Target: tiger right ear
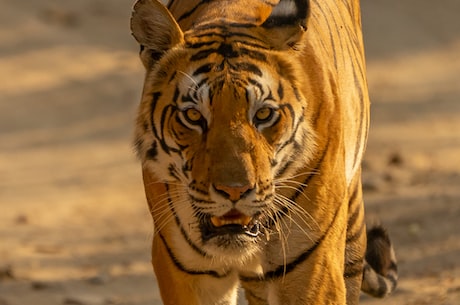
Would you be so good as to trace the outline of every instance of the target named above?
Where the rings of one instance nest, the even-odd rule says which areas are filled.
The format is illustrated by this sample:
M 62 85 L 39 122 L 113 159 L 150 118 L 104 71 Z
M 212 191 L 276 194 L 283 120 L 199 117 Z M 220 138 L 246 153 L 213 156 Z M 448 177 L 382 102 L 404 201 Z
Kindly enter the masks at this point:
M 165 52 L 176 45 L 183 42 L 183 33 L 173 16 L 161 2 L 157 0 L 138 0 L 134 6 L 131 21 L 131 28 L 132 34 L 141 46 L 140 56 L 144 66 L 148 69 L 157 61 L 158 61 Z

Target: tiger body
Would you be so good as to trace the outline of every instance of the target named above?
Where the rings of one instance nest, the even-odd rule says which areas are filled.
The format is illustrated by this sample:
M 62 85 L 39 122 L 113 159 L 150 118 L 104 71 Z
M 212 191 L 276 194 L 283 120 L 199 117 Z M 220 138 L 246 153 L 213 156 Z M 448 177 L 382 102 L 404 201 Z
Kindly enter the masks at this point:
M 147 72 L 136 126 L 136 146 L 142 165 L 145 190 L 155 229 L 152 251 L 152 261 L 164 304 L 185 305 L 236 304 L 238 286 L 244 287 L 249 305 L 304 304 L 358 304 L 364 267 L 373 278 L 373 286 L 382 285 L 381 277 L 365 266 L 366 234 L 362 196 L 360 165 L 366 142 L 369 123 L 369 102 L 365 77 L 365 65 L 360 20 L 359 1 L 308 1 L 272 0 L 170 1 L 167 9 L 155 0 L 141 0 L 135 5 L 131 25 L 134 37 L 141 45 L 141 58 Z M 380 294 L 387 294 L 381 287 L 368 287 L 367 291 L 378 290 Z

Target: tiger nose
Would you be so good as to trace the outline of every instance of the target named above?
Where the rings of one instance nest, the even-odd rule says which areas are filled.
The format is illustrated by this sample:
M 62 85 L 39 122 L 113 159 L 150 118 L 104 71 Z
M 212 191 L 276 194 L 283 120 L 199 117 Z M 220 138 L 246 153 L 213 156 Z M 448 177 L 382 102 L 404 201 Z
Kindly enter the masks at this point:
M 235 202 L 239 200 L 243 197 L 249 194 L 254 188 L 254 186 L 252 185 L 236 186 L 232 185 L 232 186 L 220 184 L 214 184 L 214 189 L 219 193 L 228 199 L 233 202 Z

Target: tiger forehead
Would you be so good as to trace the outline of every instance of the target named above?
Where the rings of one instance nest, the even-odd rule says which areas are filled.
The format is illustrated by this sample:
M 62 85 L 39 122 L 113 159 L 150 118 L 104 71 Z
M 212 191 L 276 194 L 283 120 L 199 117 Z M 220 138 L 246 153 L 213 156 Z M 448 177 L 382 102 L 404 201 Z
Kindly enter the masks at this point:
M 194 28 L 184 33 L 184 38 L 186 47 L 202 47 L 216 43 L 219 44 L 241 44 L 266 50 L 270 49 L 270 45 L 255 31 L 250 27 L 233 27 L 227 24 L 213 24 L 202 27 Z
M 254 34 L 250 32 L 245 32 L 240 29 L 236 31 L 232 31 L 224 26 L 222 27 L 213 27 L 213 31 L 194 31 L 184 36 L 185 42 L 185 48 L 192 52 L 191 53 L 190 62 L 200 61 L 209 58 L 210 56 L 219 57 L 224 60 L 230 60 L 238 58 L 249 58 L 262 63 L 267 62 L 267 57 L 266 52 L 269 48 L 264 41 L 260 39 Z
M 178 88 L 181 94 L 189 97 L 196 102 L 202 102 L 206 100 L 211 100 L 217 95 L 221 94 L 224 87 L 228 88 L 232 95 L 244 97 L 249 101 L 257 101 L 268 98 L 265 96 L 274 90 L 278 90 L 281 85 L 281 80 L 271 73 L 269 69 L 265 67 L 254 67 L 249 63 L 244 62 L 229 64 L 227 68 L 220 68 L 220 62 L 207 62 L 193 68 L 189 68 L 187 72 L 179 71 Z

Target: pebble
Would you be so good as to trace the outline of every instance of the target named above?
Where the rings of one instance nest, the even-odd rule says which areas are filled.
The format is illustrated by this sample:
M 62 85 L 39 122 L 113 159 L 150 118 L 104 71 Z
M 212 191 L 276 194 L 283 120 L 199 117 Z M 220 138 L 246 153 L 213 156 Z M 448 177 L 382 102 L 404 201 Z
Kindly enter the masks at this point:
M 0 280 L 15 279 L 14 272 L 13 274 L 13 269 L 11 265 L 3 265 L 5 266 L 0 266 Z M 1 302 L 0 304 L 1 305 Z
M 391 154 L 388 159 L 388 164 L 390 165 L 399 167 L 400 166 L 404 163 L 403 157 L 397 152 L 395 152 Z
M 81 295 L 77 296 L 71 296 L 65 297 L 63 301 L 63 305 L 111 305 L 117 303 L 113 300 L 105 297 L 92 295 Z

